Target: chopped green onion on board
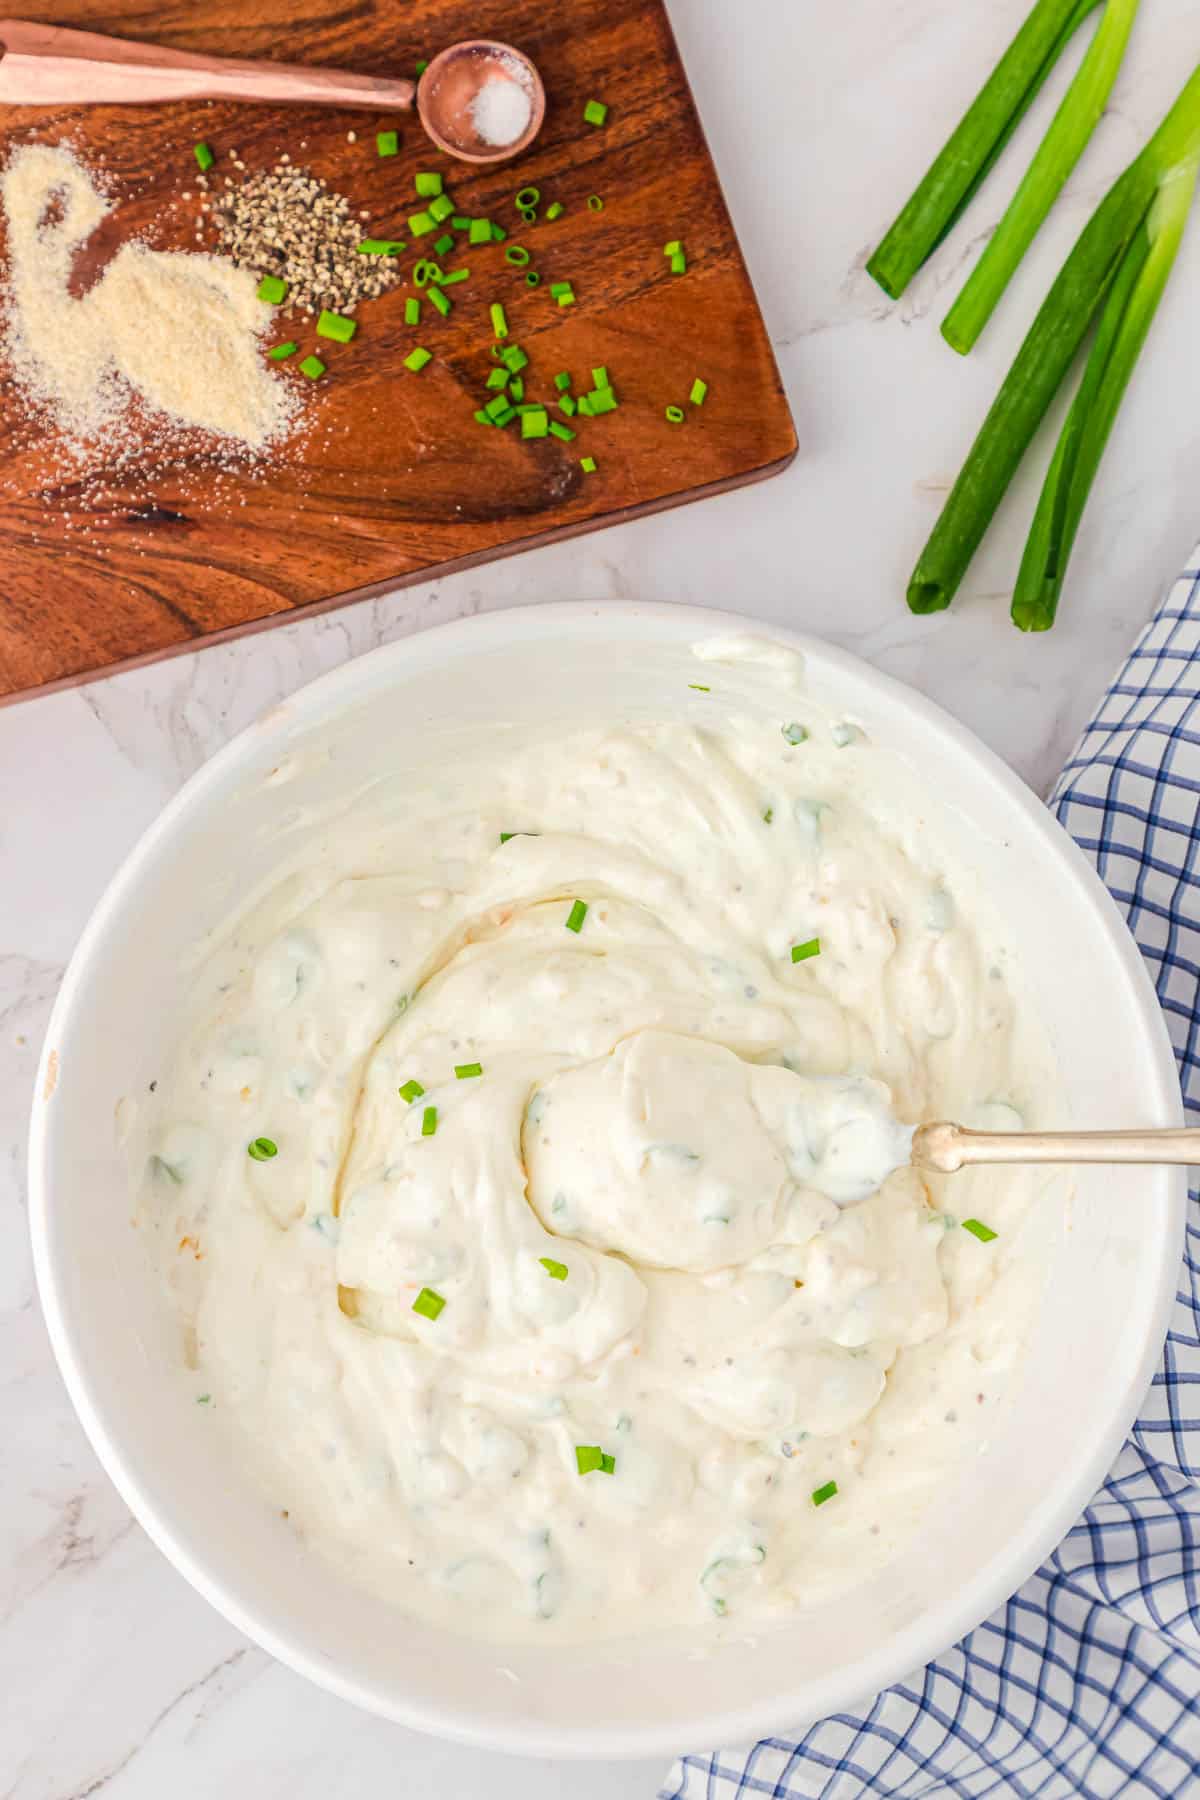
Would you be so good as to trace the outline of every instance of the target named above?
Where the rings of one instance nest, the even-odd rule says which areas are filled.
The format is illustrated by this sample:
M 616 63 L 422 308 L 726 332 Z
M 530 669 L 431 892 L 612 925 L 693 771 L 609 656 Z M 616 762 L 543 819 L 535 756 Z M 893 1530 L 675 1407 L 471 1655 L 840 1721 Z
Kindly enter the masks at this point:
M 316 327 L 317 335 L 325 337 L 343 344 L 349 343 L 353 338 L 357 330 L 357 324 L 355 320 L 330 311 L 322 311 L 319 315 Z

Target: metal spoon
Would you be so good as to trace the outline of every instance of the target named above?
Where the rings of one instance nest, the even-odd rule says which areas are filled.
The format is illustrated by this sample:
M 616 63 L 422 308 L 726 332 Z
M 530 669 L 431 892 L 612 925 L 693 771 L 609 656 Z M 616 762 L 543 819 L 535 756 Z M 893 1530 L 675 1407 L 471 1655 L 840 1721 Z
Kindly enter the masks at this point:
M 951 1122 L 936 1122 L 919 1126 L 913 1134 L 911 1160 L 916 1169 L 951 1174 L 967 1166 L 987 1164 L 1061 1164 L 1065 1163 L 1136 1164 L 1200 1164 L 1200 1129 L 1190 1128 L 1106 1132 L 1028 1133 L 993 1133 L 970 1130 Z
M 429 64 L 419 83 L 281 63 L 202 56 L 65 28 L 14 20 L 0 21 L 0 105 L 142 104 L 201 99 L 228 99 L 284 105 L 319 105 L 387 113 L 412 110 L 415 101 L 422 125 L 435 144 L 451 156 L 474 163 L 498 162 L 518 155 L 533 142 L 545 117 L 545 92 L 534 64 L 518 50 L 493 40 L 472 39 L 446 48 Z M 516 140 L 501 147 L 485 143 L 475 132 L 469 102 L 485 81 L 497 76 L 519 82 L 531 102 L 528 125 Z

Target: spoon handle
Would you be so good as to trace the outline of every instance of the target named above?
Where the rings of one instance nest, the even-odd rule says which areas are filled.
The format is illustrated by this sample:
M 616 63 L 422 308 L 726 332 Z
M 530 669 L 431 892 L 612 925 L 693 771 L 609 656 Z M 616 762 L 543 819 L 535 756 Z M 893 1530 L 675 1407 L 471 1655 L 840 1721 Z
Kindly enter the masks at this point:
M 1200 1164 L 1200 1129 L 1189 1128 L 1093 1132 L 988 1133 L 970 1130 L 951 1122 L 937 1122 L 918 1127 L 913 1136 L 912 1161 L 914 1168 L 949 1174 L 969 1165 L 1019 1163 Z
M 416 88 L 411 80 L 381 78 L 265 61 L 252 61 L 196 55 L 81 31 L 14 20 L 0 20 L 0 105 L 140 104 L 206 97 L 278 104 L 307 104 L 382 111 L 411 110 Z

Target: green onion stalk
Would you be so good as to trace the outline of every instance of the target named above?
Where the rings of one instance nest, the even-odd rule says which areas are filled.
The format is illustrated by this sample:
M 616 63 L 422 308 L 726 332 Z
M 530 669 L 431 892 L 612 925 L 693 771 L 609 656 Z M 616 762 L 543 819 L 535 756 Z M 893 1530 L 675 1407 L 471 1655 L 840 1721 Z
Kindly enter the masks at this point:
M 942 334 L 955 351 L 967 355 L 983 331 L 1012 277 L 1088 143 L 1102 115 L 1121 63 L 1140 0 L 1108 0 L 1099 25 L 1077 74 L 1005 215 L 942 325 Z
M 993 167 L 1071 38 L 1101 0 L 1038 0 L 1024 24 L 866 267 L 891 298 L 897 298 L 954 226 Z M 1093 133 L 1118 73 L 1140 0 L 1105 0 L 1103 16 L 1089 49 L 995 235 L 942 326 L 952 347 L 964 354 L 973 346 Z
M 1150 141 L 1114 184 L 1082 232 L 1042 306 L 986 418 L 909 582 L 908 605 L 918 614 L 947 608 L 1024 454 L 1097 317 L 1098 323 L 1084 376 L 1049 469 L 1013 597 L 1011 616 L 1020 629 L 1043 630 L 1052 625 L 1073 541 L 1119 405 L 1173 267 L 1200 172 L 1200 66 Z

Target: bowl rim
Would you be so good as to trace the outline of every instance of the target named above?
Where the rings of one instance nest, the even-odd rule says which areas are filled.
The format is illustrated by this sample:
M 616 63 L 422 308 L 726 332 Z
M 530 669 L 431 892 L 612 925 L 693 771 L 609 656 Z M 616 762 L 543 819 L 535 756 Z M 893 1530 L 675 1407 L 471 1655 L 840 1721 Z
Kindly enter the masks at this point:
M 157 1549 L 223 1617 L 285 1666 L 370 1713 L 465 1746 L 520 1755 L 614 1760 L 681 1753 L 680 1738 L 705 1746 L 744 1742 L 854 1707 L 950 1649 L 1017 1591 L 1073 1526 L 1108 1473 L 1150 1386 L 1174 1303 L 1186 1212 L 1186 1169 L 1160 1169 L 1162 1245 L 1154 1295 L 1143 1299 L 1148 1328 L 1091 1448 L 1026 1535 L 984 1565 L 979 1578 L 927 1616 L 894 1634 L 853 1665 L 789 1693 L 783 1671 L 778 1689 L 748 1704 L 686 1724 L 626 1729 L 615 1744 L 613 1727 L 563 1726 L 529 1720 L 481 1727 L 456 1708 L 417 1702 L 331 1669 L 315 1648 L 296 1641 L 209 1571 L 204 1556 L 147 1497 L 105 1420 L 102 1393 L 80 1355 L 56 1266 L 49 1157 L 54 1109 L 47 1105 L 57 1044 L 67 1038 L 88 972 L 111 924 L 137 890 L 143 865 L 248 751 L 347 704 L 417 656 L 451 657 L 553 630 L 582 635 L 593 627 L 651 636 L 668 624 L 681 642 L 705 636 L 746 635 L 799 651 L 820 674 L 847 674 L 948 742 L 1021 813 L 1101 924 L 1139 1017 L 1164 1125 L 1183 1122 L 1177 1067 L 1163 1015 L 1136 941 L 1098 874 L 1046 805 L 1001 757 L 935 701 L 853 654 L 817 637 L 721 610 L 689 605 L 612 600 L 558 602 L 497 609 L 414 632 L 350 659 L 297 689 L 225 742 L 172 796 L 113 873 L 76 944 L 51 1013 L 36 1076 L 28 1155 L 29 1221 L 36 1281 L 51 1345 L 71 1402 L 106 1473 Z

